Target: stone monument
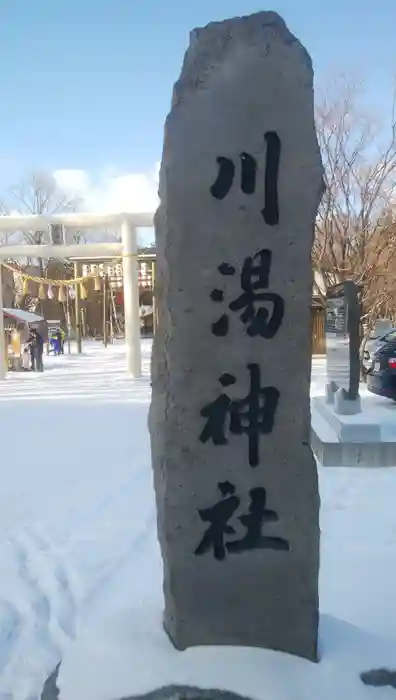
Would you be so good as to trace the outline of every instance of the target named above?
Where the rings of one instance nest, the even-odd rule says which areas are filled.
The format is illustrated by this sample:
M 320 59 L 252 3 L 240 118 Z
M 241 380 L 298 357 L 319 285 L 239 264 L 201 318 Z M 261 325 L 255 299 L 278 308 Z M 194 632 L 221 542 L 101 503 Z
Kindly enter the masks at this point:
M 327 374 L 326 397 L 328 403 L 334 404 L 335 413 L 353 415 L 361 411 L 361 404 L 359 395 L 360 367 L 359 351 L 360 343 L 360 306 L 357 287 L 353 281 L 347 281 L 329 288 L 326 295 L 326 356 Z
M 194 645 L 245 645 L 279 650 L 317 660 L 319 539 L 319 503 L 317 471 L 310 447 L 311 296 L 312 292 L 311 250 L 315 219 L 323 185 L 323 170 L 315 131 L 313 105 L 313 71 L 309 55 L 275 12 L 264 12 L 213 24 L 193 32 L 166 124 L 160 179 L 160 205 L 156 215 L 158 327 L 154 343 L 152 365 L 152 401 L 149 418 L 158 519 L 158 533 L 164 565 L 165 629 L 178 650 Z

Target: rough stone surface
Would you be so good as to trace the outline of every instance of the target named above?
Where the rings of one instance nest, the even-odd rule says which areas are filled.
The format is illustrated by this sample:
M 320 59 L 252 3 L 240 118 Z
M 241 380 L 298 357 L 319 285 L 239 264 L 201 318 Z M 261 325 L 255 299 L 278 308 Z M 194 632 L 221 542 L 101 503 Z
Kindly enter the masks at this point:
M 248 698 L 232 692 L 216 689 L 206 689 L 190 686 L 184 686 L 173 685 L 160 688 L 152 692 L 143 695 L 129 696 L 121 700 L 249 700 Z
M 313 117 L 313 72 L 309 56 L 276 13 L 264 13 L 213 24 L 193 32 L 166 124 L 160 179 L 160 206 L 156 214 L 158 330 L 154 342 L 152 368 L 153 395 L 149 421 L 158 516 L 158 532 L 164 564 L 165 628 L 177 649 L 197 645 L 245 645 L 281 650 L 317 660 L 319 537 L 319 500 L 316 465 L 311 452 L 309 392 L 311 352 L 310 314 L 312 279 L 310 256 L 316 212 L 322 190 L 323 174 Z M 250 309 L 236 303 L 243 292 L 269 295 L 255 300 Z M 236 401 L 247 398 L 257 378 L 265 392 L 242 405 Z M 267 432 L 259 436 L 258 455 L 255 443 L 256 420 Z M 273 425 L 268 407 L 272 400 L 276 408 Z M 276 175 L 278 145 L 280 149 L 278 179 Z M 256 273 L 248 274 L 250 257 Z M 265 401 L 264 412 L 255 411 Z
M 59 696 L 59 689 L 57 685 L 57 681 L 59 673 L 60 667 L 60 663 L 48 678 L 45 683 L 39 700 L 58 700 Z
M 385 669 L 375 669 L 362 673 L 360 677 L 363 683 L 368 686 L 377 687 L 391 687 L 396 689 L 396 671 L 391 670 L 383 668 Z

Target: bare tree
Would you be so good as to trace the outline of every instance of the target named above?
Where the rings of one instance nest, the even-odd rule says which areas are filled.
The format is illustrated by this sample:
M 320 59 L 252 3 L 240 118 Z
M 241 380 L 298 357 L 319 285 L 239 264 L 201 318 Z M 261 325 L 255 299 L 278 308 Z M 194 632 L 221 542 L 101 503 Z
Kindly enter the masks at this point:
M 365 113 L 360 97 L 360 86 L 341 78 L 320 99 L 316 109 L 317 132 L 325 169 L 326 188 L 318 213 L 313 254 L 316 292 L 323 301 L 328 287 L 346 280 L 352 280 L 361 285 L 363 315 L 362 320 L 369 331 L 380 315 L 393 314 L 396 307 L 396 217 L 394 211 L 396 188 L 396 128 L 395 95 L 387 129 L 383 129 L 380 123 L 370 115 Z
M 0 213 L 4 215 L 20 214 L 27 215 L 53 214 L 76 211 L 79 207 L 80 201 L 79 196 L 71 196 L 60 189 L 54 177 L 50 174 L 43 172 L 34 172 L 20 183 L 10 188 L 9 193 L 0 200 Z M 4 233 L 0 241 L 2 245 L 14 242 L 41 245 L 49 242 L 49 230 L 32 231 L 27 229 L 22 231 L 8 232 Z M 17 290 L 15 302 L 19 306 L 35 311 L 42 305 L 37 296 L 37 285 L 31 283 L 28 294 L 22 293 L 22 289 Z M 43 276 L 45 267 L 42 259 L 38 256 L 38 261 L 32 266 L 32 259 L 26 258 L 24 263 L 14 261 L 14 266 L 22 271 L 28 269 L 31 274 Z M 80 240 L 80 233 L 76 231 L 74 238 L 76 242 Z
M 76 195 L 71 195 L 61 190 L 53 176 L 44 172 L 36 172 L 31 174 L 24 180 L 11 188 L 9 194 L 0 201 L 0 213 L 5 214 L 11 214 L 15 212 L 34 215 L 47 214 L 53 214 L 76 211 L 80 204 L 80 198 Z M 5 242 L 9 242 L 10 238 L 24 241 L 27 243 L 40 245 L 48 241 L 48 231 L 23 231 L 7 234 Z

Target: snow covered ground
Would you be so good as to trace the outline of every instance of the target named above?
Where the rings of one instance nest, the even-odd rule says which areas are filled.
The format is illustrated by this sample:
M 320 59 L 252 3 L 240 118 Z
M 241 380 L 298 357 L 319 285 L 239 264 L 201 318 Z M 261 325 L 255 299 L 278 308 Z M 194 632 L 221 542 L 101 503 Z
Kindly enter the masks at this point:
M 148 378 L 134 382 L 125 375 L 123 346 L 102 347 L 99 343 L 86 347 L 87 355 L 45 359 L 46 367 L 44 374 L 12 374 L 0 387 L 1 463 L 2 477 L 0 493 L 0 698 L 18 700 L 36 697 L 46 675 L 56 664 L 75 635 L 79 611 L 93 605 L 99 590 L 135 550 L 136 541 L 145 527 L 146 504 L 151 502 L 146 415 L 149 402 Z M 145 371 L 148 376 L 150 344 L 143 346 Z
M 314 700 L 395 698 L 395 690 L 366 688 L 359 679 L 359 672 L 382 665 L 396 667 L 396 511 L 394 504 L 396 489 L 396 470 L 322 469 L 320 475 L 322 503 L 321 620 L 322 663 L 316 665 L 269 651 L 246 649 L 193 649 L 183 653 L 175 652 L 161 630 L 161 564 L 157 545 L 146 418 L 149 401 L 148 375 L 150 342 L 142 342 L 146 377 L 134 382 L 125 376 L 122 344 L 104 348 L 96 344 L 86 346 L 86 355 L 48 359 L 44 375 L 10 375 L 0 387 L 0 417 L 2 429 L 2 484 L 0 500 L 0 700 L 32 700 L 37 698 L 46 676 L 63 657 L 60 675 L 61 700 L 109 700 L 172 683 L 224 688 L 262 700 Z M 312 393 L 317 395 L 323 388 L 325 373 L 324 360 L 313 360 Z

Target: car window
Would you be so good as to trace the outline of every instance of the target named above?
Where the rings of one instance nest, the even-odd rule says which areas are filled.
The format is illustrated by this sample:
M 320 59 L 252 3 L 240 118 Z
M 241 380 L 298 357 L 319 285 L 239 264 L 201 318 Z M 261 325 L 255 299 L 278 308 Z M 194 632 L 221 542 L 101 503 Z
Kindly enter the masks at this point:
M 391 342 L 396 341 L 396 330 L 392 331 L 383 337 L 383 340 L 387 342 Z

